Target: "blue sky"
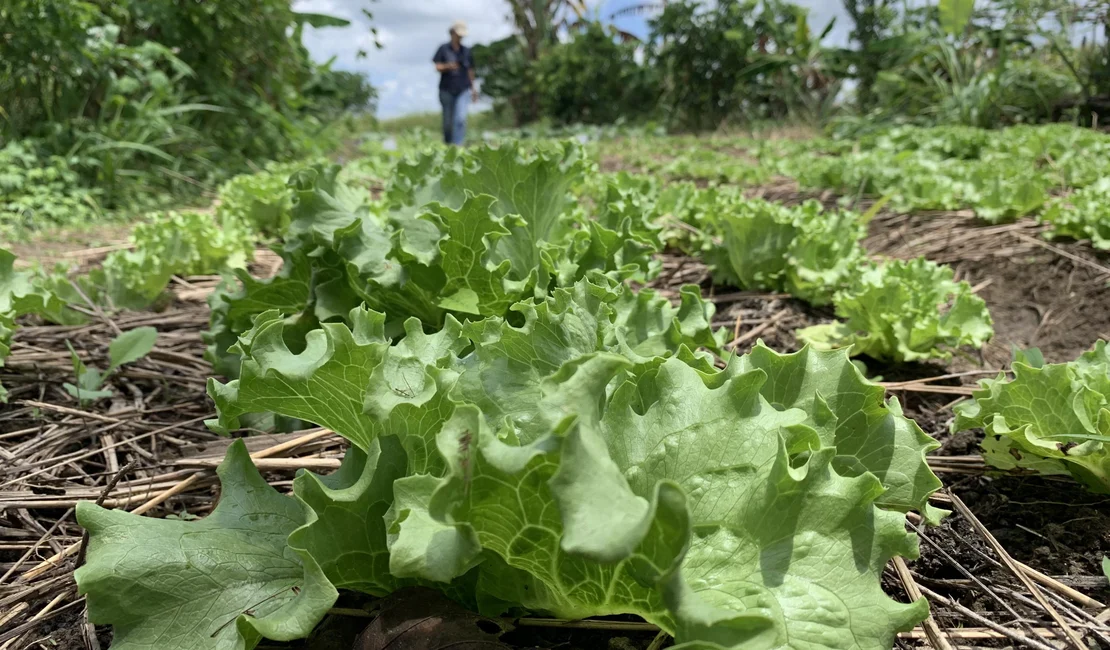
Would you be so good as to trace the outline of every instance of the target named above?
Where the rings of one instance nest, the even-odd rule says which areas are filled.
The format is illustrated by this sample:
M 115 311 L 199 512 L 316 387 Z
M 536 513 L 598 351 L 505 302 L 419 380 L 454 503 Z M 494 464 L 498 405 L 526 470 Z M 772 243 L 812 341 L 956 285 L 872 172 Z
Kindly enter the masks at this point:
M 470 29 L 467 42 L 471 44 L 493 41 L 509 35 L 512 31 L 506 0 L 380 0 L 295 0 L 294 7 L 298 10 L 324 13 L 343 17 L 353 22 L 348 28 L 306 29 L 303 41 L 316 60 L 325 61 L 336 56 L 335 68 L 366 73 L 380 93 L 378 116 L 385 118 L 412 113 L 439 110 L 436 88 L 439 79 L 431 64 L 431 58 L 437 46 L 447 40 L 447 27 L 456 19 L 466 20 Z M 822 29 L 833 16 L 840 16 L 831 37 L 830 42 L 845 43 L 850 26 L 839 0 L 794 0 L 810 9 L 810 22 L 814 31 Z M 620 8 L 635 4 L 636 0 L 596 0 L 587 4 L 605 21 Z M 637 34 L 646 34 L 646 17 L 628 16 L 615 21 L 622 29 Z M 365 8 L 373 12 L 383 49 L 376 50 L 365 18 L 360 11 Z M 357 59 L 359 49 L 369 53 L 365 59 Z

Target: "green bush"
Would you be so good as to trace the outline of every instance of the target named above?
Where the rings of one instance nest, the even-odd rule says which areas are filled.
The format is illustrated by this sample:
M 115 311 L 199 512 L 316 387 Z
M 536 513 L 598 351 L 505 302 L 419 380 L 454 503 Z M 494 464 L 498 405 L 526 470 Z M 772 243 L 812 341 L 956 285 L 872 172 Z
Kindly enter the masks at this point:
M 658 87 L 653 70 L 638 64 L 634 59 L 635 47 L 631 44 L 618 42 L 619 35 L 595 22 L 588 24 L 569 41 L 555 46 L 537 64 L 536 83 L 543 115 L 559 124 L 586 123 L 599 124 L 615 122 L 622 118 L 634 119 L 653 111 L 657 99 Z
M 25 140 L 10 143 L 0 150 L 0 235 L 44 225 L 63 225 L 89 221 L 100 212 L 98 190 L 83 187 L 79 176 L 73 169 L 74 160 L 56 156 L 42 156 L 35 149 L 36 142 Z
M 335 141 L 322 126 L 343 112 L 371 107 L 376 94 L 362 76 L 313 63 L 300 41 L 302 24 L 338 25 L 346 21 L 293 12 L 290 0 L 210 0 L 203 2 L 13 0 L 0 7 L 3 45 L 0 73 L 0 142 L 15 143 L 45 161 L 39 167 L 65 166 L 64 183 L 82 190 L 80 200 L 60 199 L 56 207 L 33 182 L 9 182 L 3 191 L 2 221 L 30 225 L 82 220 L 87 216 L 76 207 L 88 196 L 105 209 L 150 209 L 163 207 L 167 195 L 194 195 L 257 163 L 300 158 Z M 75 193 L 60 188 L 66 198 Z
M 691 129 L 714 129 L 730 121 L 766 118 L 781 119 L 801 110 L 815 116 L 836 95 L 836 86 L 823 66 L 820 39 L 813 37 L 809 29 L 805 10 L 793 3 L 770 0 L 760 3 L 737 0 L 722 0 L 709 9 L 692 2 L 669 3 L 660 16 L 651 21 L 652 35 L 647 47 L 648 59 L 662 77 L 663 91 L 661 105 L 672 124 Z

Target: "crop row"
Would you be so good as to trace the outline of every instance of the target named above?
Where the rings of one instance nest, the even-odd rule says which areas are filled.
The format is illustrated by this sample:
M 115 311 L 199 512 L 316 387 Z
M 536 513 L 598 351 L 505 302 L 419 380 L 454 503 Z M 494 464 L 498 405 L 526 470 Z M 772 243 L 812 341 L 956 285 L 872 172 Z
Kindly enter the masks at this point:
M 930 523 L 943 515 L 927 503 L 940 484 L 924 460 L 936 444 L 849 360 L 849 351 L 905 361 L 943 355 L 961 344 L 982 344 L 991 333 L 985 306 L 945 268 L 924 261 L 871 263 L 860 246 L 866 216 L 745 200 L 736 192 L 601 176 L 577 143 L 541 143 L 460 150 L 433 149 L 395 162 L 391 181 L 377 200 L 328 164 L 246 177 L 228 187 L 214 217 L 231 227 L 220 238 L 197 217 L 173 214 L 135 232 L 135 247 L 81 278 L 15 269 L 10 254 L 0 260 L 0 309 L 9 337 L 15 318 L 33 314 L 56 323 L 82 318 L 77 300 L 138 308 L 156 300 L 172 274 L 238 266 L 213 298 L 207 357 L 227 382 L 208 381 L 219 416 L 208 425 L 221 433 L 299 420 L 330 428 L 352 444 L 340 470 L 329 476 L 300 473 L 290 499 L 265 484 L 240 442 L 232 445 L 220 470 L 222 498 L 214 513 L 201 521 L 157 520 L 81 503 L 77 518 L 90 532 L 87 564 L 76 573 L 92 621 L 115 626 L 115 647 L 252 647 L 261 640 L 306 637 L 344 589 L 380 596 L 413 583 L 434 587 L 486 614 L 526 608 L 569 618 L 632 613 L 655 623 L 692 649 L 801 642 L 824 647 L 890 648 L 895 634 L 923 619 L 926 603 L 896 603 L 881 590 L 882 569 L 893 556 L 916 557 L 917 537 L 905 532 L 905 513 L 915 509 Z M 1047 367 L 1029 354 L 1016 363 L 1017 377 L 992 379 L 961 411 L 955 426 L 987 428 L 987 460 L 1072 474 L 1095 490 L 1107 491 L 1109 363 L 1101 346 L 1073 363 Z M 816 304 L 832 303 L 843 321 L 802 335 L 822 344 L 784 355 L 758 344 L 748 355 L 725 356 L 723 333 L 711 330 L 713 308 L 694 286 L 682 288 L 676 305 L 647 289 L 631 289 L 655 276 L 663 239 L 706 257 L 724 282 L 793 293 Z M 254 279 L 243 269 L 257 233 L 274 236 L 285 266 L 274 278 Z M 1054 423 L 1030 414 L 1030 405 L 1048 389 L 1076 408 Z

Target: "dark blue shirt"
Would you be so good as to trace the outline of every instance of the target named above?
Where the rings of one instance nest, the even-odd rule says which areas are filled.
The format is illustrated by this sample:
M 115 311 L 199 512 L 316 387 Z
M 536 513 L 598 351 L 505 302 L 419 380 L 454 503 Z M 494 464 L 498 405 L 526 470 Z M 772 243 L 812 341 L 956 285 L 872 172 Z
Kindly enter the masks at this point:
M 433 63 L 458 63 L 459 67 L 454 70 L 442 72 L 439 87 L 441 91 L 445 90 L 455 95 L 460 94 L 471 87 L 469 72 L 473 67 L 473 61 L 470 48 L 460 44 L 460 49 L 457 51 L 453 49 L 449 41 L 438 48 L 433 58 Z

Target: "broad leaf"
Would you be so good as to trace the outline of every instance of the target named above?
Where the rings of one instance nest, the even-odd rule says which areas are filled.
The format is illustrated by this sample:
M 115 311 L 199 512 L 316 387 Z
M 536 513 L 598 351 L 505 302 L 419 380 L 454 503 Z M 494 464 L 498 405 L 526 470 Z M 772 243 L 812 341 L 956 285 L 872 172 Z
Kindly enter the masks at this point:
M 801 329 L 796 334 L 800 340 L 824 349 L 851 346 L 851 354 L 901 362 L 950 358 L 952 349 L 965 345 L 979 348 L 993 336 L 992 319 L 983 300 L 974 295 L 966 282 L 954 282 L 951 268 L 920 258 L 909 261 L 891 261 L 866 268 L 848 287 L 835 295 L 836 314 L 845 321 Z
M 351 314 L 352 328 L 340 323 L 326 323 L 308 333 L 303 352 L 293 353 L 285 340 L 285 323 L 273 311 L 261 316 L 255 328 L 237 344 L 244 357 L 240 378 L 225 385 L 209 378 L 208 392 L 217 405 L 219 419 L 208 423 L 221 432 L 239 428 L 239 416 L 248 413 L 272 412 L 317 423 L 338 432 L 363 450 L 368 450 L 371 442 L 380 432 L 380 424 L 363 413 L 363 395 L 373 370 L 382 361 L 389 344 L 383 333 L 383 315 L 358 307 Z
M 962 34 L 973 13 L 974 7 L 974 0 L 938 0 L 938 11 L 941 27 L 950 34 L 957 35 Z
M 490 256 L 501 239 L 511 234 L 504 221 L 492 215 L 491 209 L 496 199 L 487 195 L 472 196 L 468 194 L 458 211 L 435 203 L 427 207 L 426 217 L 433 220 L 444 237 L 439 244 L 442 270 L 445 278 L 440 305 L 449 310 L 476 315 L 500 315 L 519 298 L 529 281 L 534 282 L 536 277 L 532 274 L 523 282 L 514 282 L 509 278 L 513 270 L 511 260 L 504 260 L 495 265 Z M 517 219 L 507 223 L 512 224 L 524 223 Z
M 649 501 L 657 487 L 672 482 L 684 491 L 694 533 L 687 552 L 675 572 L 662 574 L 667 602 L 676 620 L 676 642 L 712 642 L 724 647 L 746 647 L 750 643 L 799 648 L 890 648 L 896 632 L 910 627 L 928 611 L 923 600 L 912 605 L 896 603 L 884 594 L 879 583 L 884 565 L 894 555 L 916 556 L 916 538 L 904 532 L 903 516 L 876 509 L 875 500 L 884 492 L 875 476 L 841 477 L 833 468 L 834 448 L 824 446 L 816 431 L 805 425 L 805 411 L 775 408 L 759 394 L 768 377 L 761 369 L 743 373 L 715 386 L 680 360 L 673 359 L 620 387 L 605 411 L 599 432 L 614 468 L 626 479 L 631 492 Z M 562 464 L 575 478 L 563 481 L 581 491 L 590 483 L 609 482 L 605 499 L 619 503 L 625 498 L 609 477 L 588 463 Z M 598 502 L 583 537 L 600 546 L 591 553 L 604 552 L 604 542 L 626 544 L 624 528 L 599 525 L 608 516 L 603 503 Z M 576 537 L 579 531 L 568 526 L 565 537 Z
M 923 432 L 914 421 L 905 417 L 896 398 L 885 400 L 885 390 L 863 376 L 844 351 L 821 351 L 808 347 L 794 354 L 778 354 L 760 343 L 749 354 L 738 358 L 730 368 L 738 373 L 760 370 L 767 374 L 767 380 L 761 388 L 761 395 L 777 408 L 801 408 L 807 415 L 806 424 L 817 430 L 823 445 L 836 448 L 839 471 L 851 475 L 864 471 L 872 473 L 887 489 L 875 502 L 881 507 L 902 511 L 917 510 L 935 523 L 942 513 L 928 505 L 928 497 L 942 486 L 927 465 L 925 455 L 940 445 Z
M 121 334 L 112 341 L 109 346 L 109 362 L 108 373 L 123 365 L 143 358 L 152 350 L 159 334 L 154 327 L 145 326 L 130 330 Z
M 403 584 L 391 574 L 384 516 L 392 504 L 395 481 L 406 475 L 406 459 L 397 437 L 385 436 L 370 443 L 368 453 L 351 446 L 339 470 L 328 476 L 318 476 L 309 472 L 302 473 L 294 480 L 294 494 L 308 509 L 307 523 L 289 534 L 289 545 L 308 554 L 318 563 L 330 582 L 337 588 L 355 590 L 376 596 L 384 596 Z
M 1033 470 L 1046 474 L 1057 474 L 1066 471 L 1094 492 L 1110 493 L 1110 358 L 1105 341 L 1099 341 L 1094 348 L 1075 361 L 1063 364 L 1046 364 L 1039 368 L 1017 361 L 1013 364 L 1014 379 L 1007 379 L 1005 375 L 982 381 L 972 400 L 957 405 L 953 431 L 982 427 L 989 438 L 984 444 L 984 459 L 1002 469 L 1020 468 Z
M 179 649 L 250 650 L 263 638 L 282 641 L 306 637 L 338 596 L 313 557 L 288 545 L 287 537 L 307 520 L 303 505 L 271 488 L 255 469 L 241 440 L 234 442 L 218 471 L 222 486 L 221 501 L 208 517 L 194 522 L 143 517 L 82 502 L 77 507 L 78 522 L 90 532 L 87 564 L 75 571 L 79 592 L 87 597 L 89 617 L 94 623 L 114 626 L 114 650 Z

